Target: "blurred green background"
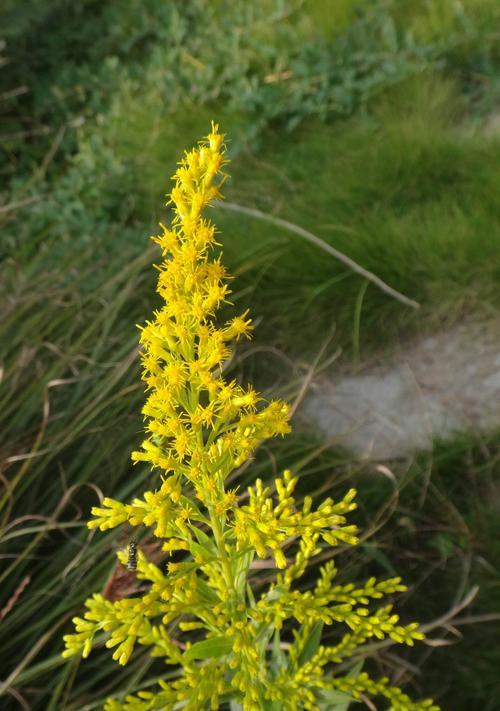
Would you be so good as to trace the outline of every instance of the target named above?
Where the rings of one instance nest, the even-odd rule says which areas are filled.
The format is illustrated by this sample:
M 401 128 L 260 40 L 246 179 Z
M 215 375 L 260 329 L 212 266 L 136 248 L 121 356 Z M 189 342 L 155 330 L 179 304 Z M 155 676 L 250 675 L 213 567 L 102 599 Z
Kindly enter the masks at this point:
M 339 368 L 466 319 L 497 320 L 500 303 L 500 10 L 498 0 L 226 0 L 24 0 L 3 0 L 0 11 L 1 439 L 0 502 L 0 708 L 87 711 L 100 707 L 107 696 L 146 687 L 162 674 L 162 667 L 141 652 L 122 670 L 103 648 L 84 663 L 61 661 L 62 636 L 89 593 L 102 589 L 113 570 L 121 534 L 89 535 L 83 523 L 101 493 L 126 500 L 151 483 L 149 471 L 131 466 L 130 452 L 140 440 L 142 387 L 137 360 L 137 323 L 145 321 L 156 303 L 154 261 L 159 257 L 147 238 L 169 214 L 164 204 L 177 159 L 217 121 L 228 136 L 231 177 L 224 190 L 227 200 L 300 225 L 346 254 L 421 305 L 417 311 L 388 296 L 313 245 L 271 222 L 214 208 L 237 307 L 250 307 L 257 326 L 255 340 L 238 352 L 233 373 L 267 392 L 295 398 L 313 362 L 327 360 L 340 346 Z M 373 462 L 358 459 L 341 447 L 328 447 L 317 433 L 299 423 L 288 440 L 264 446 L 240 482 L 272 475 L 286 465 L 301 474 L 302 493 L 338 495 L 354 482 L 359 491 L 358 522 L 373 535 L 360 546 L 339 557 L 343 579 L 363 580 L 370 575 L 401 574 L 411 590 L 396 602 L 402 618 L 429 622 L 444 614 L 477 584 L 479 593 L 454 626 L 433 631 L 437 645 L 375 653 L 368 663 L 405 685 L 410 694 L 432 696 L 448 711 L 496 711 L 500 705 L 500 560 L 499 431 L 464 433 L 390 464 L 396 479 L 382 476 Z

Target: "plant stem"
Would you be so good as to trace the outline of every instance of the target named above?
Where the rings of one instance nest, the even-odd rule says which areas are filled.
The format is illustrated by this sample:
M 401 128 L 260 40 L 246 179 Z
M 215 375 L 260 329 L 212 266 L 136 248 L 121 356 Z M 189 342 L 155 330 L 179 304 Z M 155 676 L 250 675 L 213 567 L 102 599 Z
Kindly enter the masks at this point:
M 218 518 L 212 508 L 213 507 L 209 507 L 209 513 L 215 541 L 219 552 L 222 565 L 223 573 L 226 584 L 229 591 L 234 591 L 234 582 L 232 572 L 223 537 L 222 527 Z

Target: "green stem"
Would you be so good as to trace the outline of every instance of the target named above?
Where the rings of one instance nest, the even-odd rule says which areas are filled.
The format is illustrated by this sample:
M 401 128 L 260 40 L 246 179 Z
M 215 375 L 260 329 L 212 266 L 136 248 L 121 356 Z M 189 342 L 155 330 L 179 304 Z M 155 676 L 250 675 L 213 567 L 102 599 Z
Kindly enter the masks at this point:
M 230 592 L 235 592 L 235 586 L 230 561 L 228 557 L 225 543 L 223 539 L 223 532 L 221 524 L 212 506 L 208 506 L 209 515 L 212 528 L 214 534 L 214 538 L 222 565 L 223 576 L 229 593 Z M 192 411 L 194 412 L 199 402 L 199 392 L 191 384 L 190 389 L 192 404 Z M 205 447 L 203 436 L 202 427 L 199 426 L 194 428 L 197 432 L 198 441 L 201 449 Z M 224 486 L 222 483 L 221 487 L 220 498 L 222 498 L 224 491 Z
M 357 296 L 355 306 L 353 328 L 353 358 L 355 362 L 358 362 L 360 357 L 360 330 L 361 312 L 365 293 L 369 284 L 369 281 L 365 281 L 362 285 Z
M 221 560 L 224 578 L 228 589 L 228 591 L 234 591 L 234 581 L 230 564 L 226 549 L 225 543 L 223 539 L 223 534 L 221 525 L 219 520 L 211 507 L 209 507 L 209 513 L 215 541 Z

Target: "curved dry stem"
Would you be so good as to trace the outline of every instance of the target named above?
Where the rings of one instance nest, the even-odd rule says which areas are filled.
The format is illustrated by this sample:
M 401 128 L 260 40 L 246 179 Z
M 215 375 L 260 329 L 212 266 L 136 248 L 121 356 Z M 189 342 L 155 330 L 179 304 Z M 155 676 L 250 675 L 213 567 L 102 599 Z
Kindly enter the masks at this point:
M 316 235 L 301 227 L 286 220 L 264 213 L 257 209 L 243 206 L 236 203 L 229 202 L 215 201 L 214 206 L 223 209 L 248 215 L 257 219 L 263 220 L 277 225 L 288 231 L 296 234 L 326 252 L 358 274 L 376 285 L 380 290 L 402 303 L 415 309 L 420 308 L 420 304 L 416 301 L 399 292 L 387 284 L 377 275 L 361 266 L 351 258 L 327 243 Z

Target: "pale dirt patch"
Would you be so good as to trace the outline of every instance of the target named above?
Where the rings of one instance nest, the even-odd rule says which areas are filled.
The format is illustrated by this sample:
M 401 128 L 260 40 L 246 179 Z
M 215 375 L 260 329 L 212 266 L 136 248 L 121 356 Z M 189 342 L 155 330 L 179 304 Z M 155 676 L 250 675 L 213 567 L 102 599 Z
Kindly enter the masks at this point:
M 487 324 L 465 323 L 406 345 L 390 355 L 384 354 L 362 367 L 331 377 L 314 380 L 299 410 L 300 417 L 318 430 L 323 437 L 348 449 L 359 456 L 379 460 L 398 458 L 420 449 L 430 449 L 434 439 L 448 437 L 460 431 L 477 431 L 500 426 L 500 321 Z
M 487 136 L 500 136 L 500 110 L 497 110 L 489 114 L 484 124 L 483 133 Z

